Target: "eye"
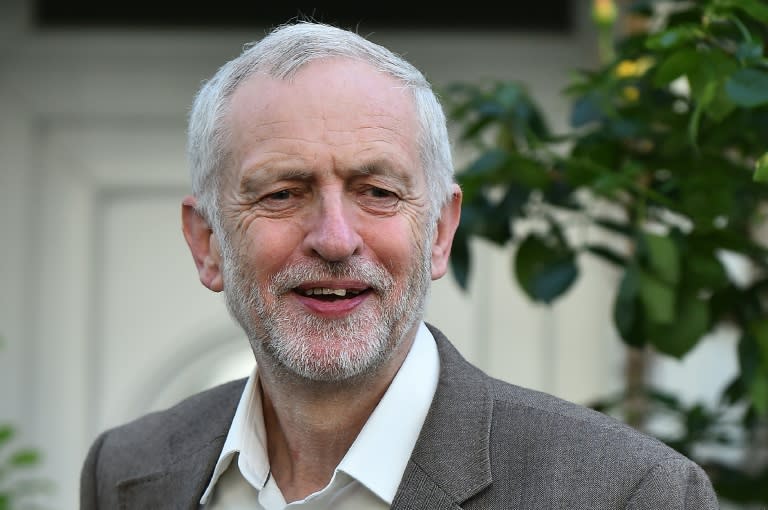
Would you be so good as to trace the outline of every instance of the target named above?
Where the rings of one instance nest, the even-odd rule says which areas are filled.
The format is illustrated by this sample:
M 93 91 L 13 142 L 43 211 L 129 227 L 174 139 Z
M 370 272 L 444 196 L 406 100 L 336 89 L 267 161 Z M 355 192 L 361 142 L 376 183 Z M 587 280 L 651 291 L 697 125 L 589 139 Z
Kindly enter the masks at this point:
M 290 190 L 281 190 L 270 194 L 263 198 L 269 200 L 282 201 L 287 200 L 291 198 L 292 194 Z
M 390 190 L 376 186 L 366 186 L 360 190 L 358 201 L 363 207 L 376 212 L 388 212 L 393 210 L 400 202 L 400 198 L 398 194 Z
M 274 212 L 285 212 L 299 206 L 307 194 L 300 188 L 284 188 L 268 193 L 262 196 L 257 202 L 258 206 L 266 210 Z
M 397 197 L 394 193 L 388 190 L 382 188 L 376 187 L 371 187 L 368 191 L 369 195 L 373 198 L 381 199 L 394 198 L 396 199 Z

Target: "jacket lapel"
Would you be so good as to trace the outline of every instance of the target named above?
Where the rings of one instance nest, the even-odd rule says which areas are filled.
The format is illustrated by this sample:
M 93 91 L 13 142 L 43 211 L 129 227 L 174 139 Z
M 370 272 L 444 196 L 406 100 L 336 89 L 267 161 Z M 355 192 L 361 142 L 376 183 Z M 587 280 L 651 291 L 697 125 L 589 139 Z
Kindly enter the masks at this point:
M 223 436 L 220 441 L 214 441 L 164 472 L 151 473 L 143 477 L 127 480 L 119 484 L 118 488 L 119 494 L 120 508 L 131 509 L 148 508 L 198 509 L 201 495 L 205 488 L 214 468 L 224 442 Z
M 432 404 L 392 505 L 392 509 L 457 509 L 465 501 L 478 493 L 492 482 L 489 451 L 490 429 L 493 400 L 488 390 L 485 375 L 465 361 L 440 331 L 430 325 L 431 331 L 437 343 L 441 364 L 439 382 Z
M 190 412 L 177 414 L 173 431 L 161 439 L 148 438 L 158 450 L 168 452 L 163 461 L 147 468 L 146 472 L 124 480 L 118 484 L 119 509 L 155 508 L 172 509 L 198 509 L 200 499 L 208 483 L 223 446 L 246 380 L 240 380 L 226 385 L 216 398 L 200 399 L 201 404 L 190 407 Z
M 436 340 L 440 357 L 440 374 L 435 396 L 391 507 L 396 510 L 419 509 L 460 509 L 461 504 L 492 483 L 489 452 L 490 427 L 493 402 L 483 373 L 465 361 L 440 331 L 430 325 L 431 331 Z M 118 483 L 120 509 L 148 508 L 196 509 L 220 454 L 243 387 L 242 381 L 234 385 L 226 398 L 218 401 L 215 409 L 206 409 L 203 414 L 207 419 L 174 435 L 172 452 L 166 464 Z M 173 507 L 168 506 L 169 495 L 173 495 Z

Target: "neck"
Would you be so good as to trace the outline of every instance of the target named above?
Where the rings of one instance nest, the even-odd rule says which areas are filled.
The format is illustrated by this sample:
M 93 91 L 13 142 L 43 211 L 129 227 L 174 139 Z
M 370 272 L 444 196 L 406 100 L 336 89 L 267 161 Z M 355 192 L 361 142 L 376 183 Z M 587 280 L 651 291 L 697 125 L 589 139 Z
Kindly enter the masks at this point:
M 329 482 L 335 470 L 386 391 L 405 358 L 412 344 L 412 340 L 375 373 L 351 382 L 320 382 L 285 376 L 284 372 L 267 364 L 258 366 L 263 400 L 263 411 L 268 443 L 267 447 L 272 475 L 287 502 L 299 500 L 325 487 Z

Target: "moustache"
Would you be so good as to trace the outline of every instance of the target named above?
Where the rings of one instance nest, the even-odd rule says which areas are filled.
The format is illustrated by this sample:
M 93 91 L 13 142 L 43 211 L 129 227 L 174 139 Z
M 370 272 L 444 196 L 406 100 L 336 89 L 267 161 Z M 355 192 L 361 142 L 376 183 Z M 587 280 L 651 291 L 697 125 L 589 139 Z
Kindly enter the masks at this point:
M 305 282 L 339 279 L 359 281 L 364 283 L 376 292 L 386 292 L 394 287 L 394 280 L 387 270 L 378 264 L 363 258 L 354 258 L 349 260 L 337 262 L 315 261 L 304 261 L 293 264 L 282 269 L 272 277 L 270 285 L 271 292 L 277 295 L 289 292 Z

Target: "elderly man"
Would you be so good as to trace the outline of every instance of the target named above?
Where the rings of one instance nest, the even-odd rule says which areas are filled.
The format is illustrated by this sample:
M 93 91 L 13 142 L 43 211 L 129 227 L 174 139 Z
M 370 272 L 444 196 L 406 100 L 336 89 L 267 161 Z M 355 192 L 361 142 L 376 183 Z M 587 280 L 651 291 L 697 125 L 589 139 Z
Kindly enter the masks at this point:
M 369 509 L 377 508 L 572 509 L 713 509 L 718 506 L 703 470 L 664 445 L 594 411 L 495 380 L 467 363 L 437 329 L 422 322 L 430 281 L 446 274 L 451 244 L 460 217 L 461 191 L 453 181 L 450 149 L 443 110 L 422 74 L 399 57 L 349 31 L 310 22 L 280 27 L 222 67 L 198 94 L 190 117 L 189 146 L 193 193 L 182 204 L 183 230 L 203 285 L 215 292 L 224 291 L 230 312 L 247 334 L 258 366 L 250 377 L 198 394 L 172 408 L 102 434 L 93 445 L 82 471 L 81 504 L 83 509 L 151 508 L 264 509 L 300 508 Z

